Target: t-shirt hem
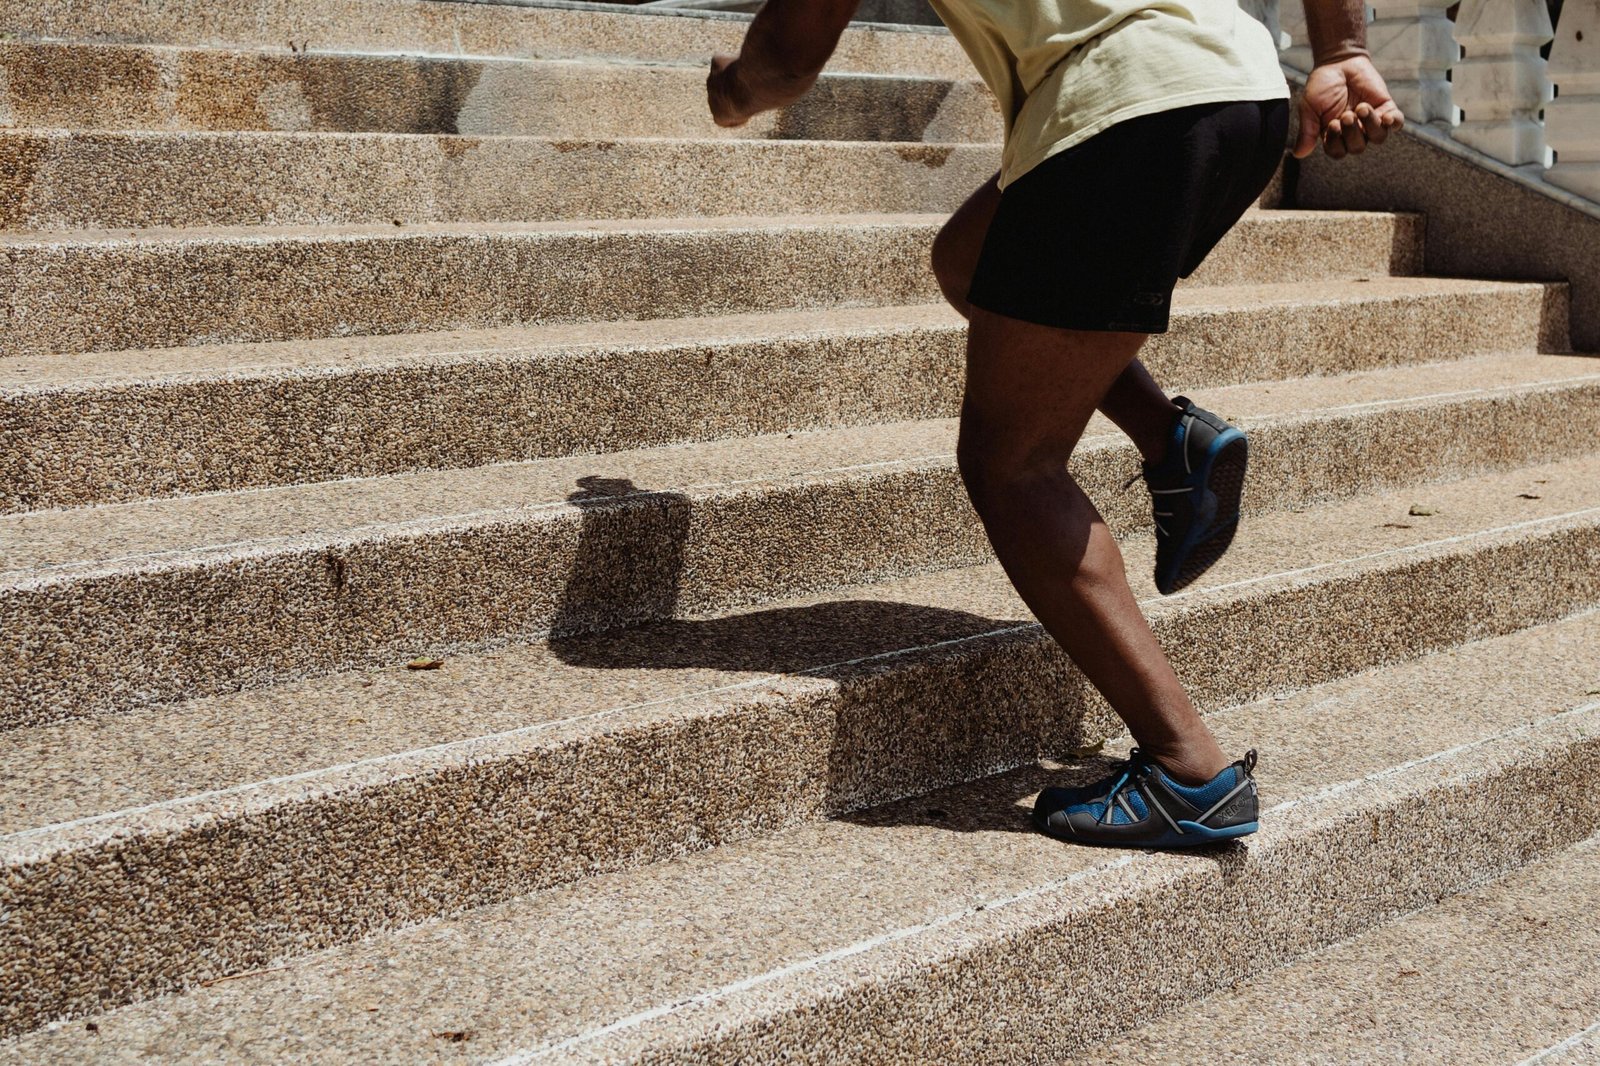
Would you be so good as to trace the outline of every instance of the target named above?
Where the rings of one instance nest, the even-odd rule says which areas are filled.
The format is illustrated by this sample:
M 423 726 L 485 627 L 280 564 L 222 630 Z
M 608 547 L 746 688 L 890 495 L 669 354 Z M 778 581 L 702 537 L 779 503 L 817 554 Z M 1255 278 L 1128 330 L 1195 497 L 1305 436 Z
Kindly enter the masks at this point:
M 1120 109 L 1046 146 L 1008 170 L 1003 167 L 998 185 L 1001 190 L 1048 159 L 1123 121 L 1195 104 L 1236 101 L 1247 102 L 1287 99 L 1290 95 L 1286 84 L 1278 89 L 1268 89 L 1258 84 L 1205 89 L 1141 102 Z

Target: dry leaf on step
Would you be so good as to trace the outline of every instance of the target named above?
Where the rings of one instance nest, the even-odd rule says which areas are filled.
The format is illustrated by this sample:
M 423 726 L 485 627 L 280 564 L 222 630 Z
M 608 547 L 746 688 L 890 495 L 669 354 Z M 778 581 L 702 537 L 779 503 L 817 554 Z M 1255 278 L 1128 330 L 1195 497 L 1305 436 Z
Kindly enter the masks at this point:
M 1085 759 L 1099 754 L 1104 748 L 1105 741 L 1102 739 L 1089 745 L 1071 748 L 1068 753 L 1073 759 Z
M 1437 510 L 1417 504 L 1413 504 L 1407 513 L 1411 516 L 1424 517 L 1437 515 Z
M 443 659 L 428 657 L 418 657 L 406 663 L 406 668 L 410 670 L 436 670 L 443 666 Z

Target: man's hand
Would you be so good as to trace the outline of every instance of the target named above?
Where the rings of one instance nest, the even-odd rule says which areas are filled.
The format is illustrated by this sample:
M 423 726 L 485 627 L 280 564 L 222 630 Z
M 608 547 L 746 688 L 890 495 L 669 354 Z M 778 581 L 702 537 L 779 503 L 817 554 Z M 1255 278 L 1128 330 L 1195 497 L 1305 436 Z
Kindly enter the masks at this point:
M 758 113 L 792 104 L 809 90 L 828 61 L 860 0 L 766 0 L 749 26 L 738 57 L 714 55 L 707 81 L 708 104 L 714 121 L 721 127 L 739 127 Z
M 714 121 L 718 126 L 731 128 L 741 126 L 762 109 L 753 105 L 750 93 L 740 82 L 738 61 L 736 57 L 720 54 L 712 56 L 710 73 L 707 79 L 707 91 L 710 110 Z
M 1293 154 L 1298 160 L 1307 157 L 1320 140 L 1327 154 L 1336 159 L 1364 151 L 1368 143 L 1381 144 L 1390 133 L 1403 127 L 1403 116 L 1391 97 L 1383 79 L 1369 58 L 1363 54 L 1317 65 L 1310 75 L 1300 103 L 1300 130 Z

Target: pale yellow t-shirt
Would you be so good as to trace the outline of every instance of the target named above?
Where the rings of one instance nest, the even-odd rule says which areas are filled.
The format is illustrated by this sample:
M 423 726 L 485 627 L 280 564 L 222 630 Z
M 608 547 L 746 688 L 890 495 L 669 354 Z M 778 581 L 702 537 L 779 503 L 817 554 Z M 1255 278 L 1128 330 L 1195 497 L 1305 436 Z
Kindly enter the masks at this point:
M 1142 115 L 1205 102 L 1280 99 L 1289 95 L 1270 32 L 1231 0 L 929 0 L 999 100 L 1007 126 L 1001 174 L 1002 188 L 1042 161 L 1116 123 Z

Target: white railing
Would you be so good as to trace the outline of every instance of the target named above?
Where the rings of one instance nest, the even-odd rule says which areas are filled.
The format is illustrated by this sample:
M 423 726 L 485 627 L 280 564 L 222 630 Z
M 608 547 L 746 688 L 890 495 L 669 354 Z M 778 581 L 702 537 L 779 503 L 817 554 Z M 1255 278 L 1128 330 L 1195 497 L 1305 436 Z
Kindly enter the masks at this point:
M 1446 13 L 1455 0 L 1369 0 L 1368 45 L 1407 120 L 1427 124 L 1522 173 L 1600 202 L 1600 0 L 1563 0 L 1558 29 L 1553 31 L 1546 0 L 1462 0 L 1453 22 Z M 1301 0 L 1239 0 L 1278 35 L 1283 62 L 1294 69 L 1310 70 L 1311 57 Z M 1540 54 L 1541 47 L 1553 41 L 1548 63 Z

